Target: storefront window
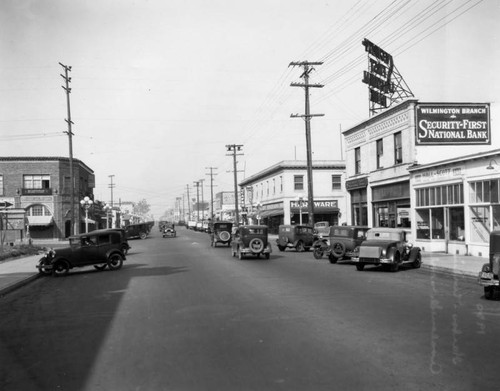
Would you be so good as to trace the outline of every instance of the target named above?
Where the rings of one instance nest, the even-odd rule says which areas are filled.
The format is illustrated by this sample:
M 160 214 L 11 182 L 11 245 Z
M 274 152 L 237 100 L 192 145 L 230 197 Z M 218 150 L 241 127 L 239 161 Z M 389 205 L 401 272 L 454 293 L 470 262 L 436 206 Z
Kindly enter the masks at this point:
M 431 214 L 432 234 L 432 238 L 435 239 L 444 239 L 444 212 L 443 208 L 434 208 L 436 209 L 431 209 Z
M 421 209 L 416 211 L 417 229 L 416 234 L 417 232 L 417 239 L 429 239 L 430 237 L 430 230 L 429 209 Z
M 489 207 L 480 206 L 471 207 L 471 238 L 472 242 L 478 242 L 487 243 L 489 239 Z
M 493 222 L 493 230 L 499 230 L 500 228 L 500 205 L 494 205 L 492 206 Z
M 464 207 L 454 207 L 449 209 L 450 223 L 450 240 L 459 241 L 465 241 L 464 232 L 464 221 L 465 223 L 464 214 Z
M 389 225 L 389 218 L 388 207 L 378 207 L 376 211 L 377 219 L 378 223 L 377 227 L 388 227 Z

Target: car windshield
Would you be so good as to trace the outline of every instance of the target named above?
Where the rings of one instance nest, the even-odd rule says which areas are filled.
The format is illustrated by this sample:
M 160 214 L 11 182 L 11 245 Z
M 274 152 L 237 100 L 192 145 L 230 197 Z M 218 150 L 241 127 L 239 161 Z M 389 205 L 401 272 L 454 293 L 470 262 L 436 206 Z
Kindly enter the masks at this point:
M 376 231 L 368 231 L 367 235 L 367 239 L 370 240 L 395 240 L 399 241 L 401 238 L 401 233 L 399 232 Z
M 347 237 L 351 237 L 352 235 L 352 230 L 348 228 L 337 228 L 333 230 L 333 236 Z

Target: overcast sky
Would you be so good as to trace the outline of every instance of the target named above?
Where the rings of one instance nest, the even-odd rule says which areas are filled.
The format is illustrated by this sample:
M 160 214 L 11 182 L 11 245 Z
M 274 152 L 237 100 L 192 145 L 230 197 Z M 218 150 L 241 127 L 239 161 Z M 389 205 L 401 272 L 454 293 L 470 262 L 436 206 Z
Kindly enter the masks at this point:
M 310 82 L 324 84 L 324 88 L 311 90 L 311 112 L 326 114 L 312 120 L 313 159 L 334 160 L 344 158 L 340 146 L 340 131 L 368 118 L 368 89 L 361 81 L 368 58 L 361 43 L 365 37 L 393 55 L 396 66 L 417 99 L 426 102 L 490 102 L 494 149 L 500 147 L 495 125 L 499 116 L 500 22 L 500 0 L 251 0 L 0 0 L 0 156 L 68 156 L 67 113 L 61 63 L 72 67 L 71 100 L 74 157 L 84 161 L 96 174 L 96 199 L 110 201 L 109 175 L 114 175 L 114 202 L 148 200 L 157 219 L 173 205 L 189 184 L 192 197 L 194 181 L 205 179 L 204 197 L 210 197 L 208 167 L 214 167 L 215 192 L 233 190 L 232 158 L 227 155 L 225 144 L 243 144 L 243 155 L 238 158 L 239 180 L 283 160 L 305 159 L 304 121 L 289 115 L 304 113 L 304 90 L 289 84 L 300 81 L 301 69 L 288 66 L 291 61 L 323 61 L 311 74 Z

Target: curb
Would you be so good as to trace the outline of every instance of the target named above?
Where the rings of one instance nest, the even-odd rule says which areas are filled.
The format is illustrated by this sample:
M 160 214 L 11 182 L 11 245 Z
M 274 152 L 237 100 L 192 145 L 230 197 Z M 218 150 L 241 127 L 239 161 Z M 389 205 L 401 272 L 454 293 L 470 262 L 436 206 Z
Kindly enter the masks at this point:
M 33 274 L 32 276 L 26 278 L 15 282 L 1 289 L 0 290 L 0 297 L 4 296 L 9 293 L 16 290 L 21 287 L 39 278 L 40 276 L 38 273 L 37 274 Z

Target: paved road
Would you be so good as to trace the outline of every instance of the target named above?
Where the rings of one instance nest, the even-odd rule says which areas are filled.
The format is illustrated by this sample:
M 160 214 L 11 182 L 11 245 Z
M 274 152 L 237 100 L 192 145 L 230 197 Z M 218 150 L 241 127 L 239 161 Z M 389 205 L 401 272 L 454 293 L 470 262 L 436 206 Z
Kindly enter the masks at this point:
M 389 274 L 374 268 L 359 273 L 349 264 L 330 265 L 327 260 L 315 261 L 311 254 L 273 253 L 270 260 L 259 259 L 237 260 L 226 247 L 210 248 L 206 234 L 181 229 L 177 238 L 161 238 L 155 231 L 150 239 L 131 241 L 132 249 L 122 269 L 116 272 L 79 269 L 62 278 L 42 278 L 0 300 L 0 390 L 9 390 L 351 390 L 463 390 L 496 388 L 498 383 L 498 341 L 500 337 L 500 302 L 484 300 L 475 282 L 467 278 L 411 269 Z

